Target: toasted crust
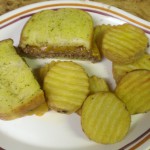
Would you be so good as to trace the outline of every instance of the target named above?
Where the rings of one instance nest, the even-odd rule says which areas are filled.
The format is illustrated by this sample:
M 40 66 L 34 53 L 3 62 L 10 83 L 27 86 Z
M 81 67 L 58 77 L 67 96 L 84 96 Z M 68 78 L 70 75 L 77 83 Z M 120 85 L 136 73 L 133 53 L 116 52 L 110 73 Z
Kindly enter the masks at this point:
M 45 102 L 44 94 L 42 90 L 40 90 L 37 94 L 33 96 L 29 102 L 19 106 L 19 107 L 16 108 L 12 110 L 8 113 L 0 113 L 0 119 L 5 120 L 11 120 L 25 116 L 27 113 L 28 112 L 39 106 Z

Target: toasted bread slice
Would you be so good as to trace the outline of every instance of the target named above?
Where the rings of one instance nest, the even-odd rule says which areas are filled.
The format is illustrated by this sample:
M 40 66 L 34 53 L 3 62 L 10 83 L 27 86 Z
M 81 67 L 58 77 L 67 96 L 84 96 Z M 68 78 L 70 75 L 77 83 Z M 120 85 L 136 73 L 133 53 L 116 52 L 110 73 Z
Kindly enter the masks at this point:
M 91 59 L 92 55 L 94 57 L 92 53 L 95 53 L 90 49 L 92 49 L 93 29 L 93 21 L 91 16 L 86 12 L 78 9 L 70 8 L 63 8 L 56 11 L 50 10 L 45 10 L 37 13 L 32 16 L 26 24 L 22 32 L 19 47 L 26 53 L 32 56 L 41 57 L 63 57 L 72 58 Z
M 43 103 L 45 102 L 43 91 L 41 90 L 39 85 L 37 81 L 35 79 L 30 69 L 22 59 L 16 52 L 14 47 L 13 46 L 13 41 L 9 39 L 0 42 L 0 93 L 0 119 L 7 120 L 9 120 L 17 118 L 23 116 L 29 111 L 37 107 Z

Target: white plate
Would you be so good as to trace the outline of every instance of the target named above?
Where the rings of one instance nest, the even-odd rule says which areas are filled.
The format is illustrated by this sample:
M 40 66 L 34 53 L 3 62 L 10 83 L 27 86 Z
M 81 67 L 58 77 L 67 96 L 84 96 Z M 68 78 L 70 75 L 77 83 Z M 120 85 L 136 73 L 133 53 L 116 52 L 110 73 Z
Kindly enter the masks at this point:
M 98 144 L 89 140 L 82 131 L 80 123 L 80 117 L 76 114 L 69 115 L 61 114 L 51 111 L 41 117 L 35 116 L 29 116 L 18 119 L 11 121 L 4 121 L 0 120 L 0 146 L 8 150 L 105 150 L 130 149 L 149 150 L 150 140 L 148 140 L 150 137 L 150 113 L 143 114 L 137 115 L 132 116 L 132 122 L 130 130 L 128 134 L 124 140 L 116 144 L 106 145 Z M 82 9 L 88 12 L 92 15 L 95 25 L 100 24 L 110 24 L 114 25 L 118 24 L 122 24 L 126 22 L 130 23 L 139 27 L 146 31 L 150 40 L 150 26 L 149 22 L 143 20 L 130 14 L 110 6 L 92 2 L 66 1 L 50 1 L 48 2 L 43 2 L 27 6 L 8 13 L 4 15 L 0 16 L 0 40 L 11 38 L 14 40 L 14 45 L 17 46 L 19 42 L 20 33 L 24 25 L 31 15 L 35 13 L 44 9 L 56 9 L 66 7 L 72 7 Z M 88 61 L 74 61 L 80 64 L 85 68 L 89 75 L 96 75 L 105 78 L 110 84 L 113 89 L 115 87 L 115 83 L 112 77 L 111 62 L 105 59 L 102 62 L 94 64 Z M 33 59 L 35 60 L 26 59 L 29 65 L 33 68 L 40 66 L 50 60 L 48 59 Z

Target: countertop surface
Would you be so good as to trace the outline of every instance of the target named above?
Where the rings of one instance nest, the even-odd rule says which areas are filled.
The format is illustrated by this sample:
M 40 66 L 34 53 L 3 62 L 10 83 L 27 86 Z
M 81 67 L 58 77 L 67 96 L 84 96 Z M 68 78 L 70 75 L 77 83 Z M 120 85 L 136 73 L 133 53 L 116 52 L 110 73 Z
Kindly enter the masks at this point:
M 131 13 L 145 20 L 150 21 L 150 0 L 90 0 L 93 1 L 104 3 L 113 6 Z M 13 10 L 22 6 L 23 6 L 34 3 L 45 1 L 48 1 L 46 0 L 15 0 L 0 0 L 0 15 L 1 15 L 9 11 Z
M 145 20 L 150 21 L 150 0 L 90 0 L 93 1 L 104 3 L 109 5 L 114 6 L 121 9 L 131 13 Z M 23 6 L 34 3 L 39 2 L 46 1 L 48 0 L 0 0 L 0 15 L 1 15 L 7 12 Z M 0 150 L 3 150 L 1 147 Z M 81 0 L 83 1 L 85 0 Z

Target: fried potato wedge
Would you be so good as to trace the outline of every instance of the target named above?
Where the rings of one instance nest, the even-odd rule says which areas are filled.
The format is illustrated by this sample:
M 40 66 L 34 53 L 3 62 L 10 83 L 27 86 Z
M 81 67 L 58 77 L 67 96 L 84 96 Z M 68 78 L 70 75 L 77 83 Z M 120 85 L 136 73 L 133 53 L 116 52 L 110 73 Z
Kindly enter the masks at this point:
M 113 63 L 113 76 L 116 82 L 117 82 L 127 73 L 131 71 L 139 69 L 143 69 L 150 70 L 150 55 L 148 54 L 144 54 L 142 57 L 133 63 L 124 65 L 121 65 Z
M 105 91 L 109 91 L 109 89 L 108 85 L 104 79 L 102 78 L 96 77 L 98 76 L 92 75 L 94 76 L 89 77 L 89 90 L 90 90 L 89 94 L 94 94 L 98 92 Z M 81 115 L 82 110 L 82 106 L 78 111 L 77 109 L 77 114 L 80 115 Z
M 109 59 L 113 62 L 119 64 L 128 64 L 133 62 L 140 58 L 144 53 L 147 47 L 148 42 L 148 38 L 144 32 L 142 29 L 141 31 L 141 29 L 129 24 L 122 24 L 124 25 L 120 25 L 112 27 L 110 30 L 109 29 L 105 35 L 104 33 L 104 37 L 102 41 L 102 50 L 105 57 Z
M 128 132 L 128 131 L 130 127 L 131 117 L 130 113 L 126 110 L 124 103 L 119 100 L 116 95 L 110 92 L 99 92 L 97 93 L 89 96 L 85 101 L 82 108 L 81 121 L 82 128 L 85 133 L 88 137 L 90 139 L 98 143 L 109 144 L 115 143 L 118 142 L 124 138 Z
M 119 82 L 115 90 L 116 95 L 125 103 L 127 108 L 131 114 L 135 114 L 147 112 L 150 110 L 150 71 L 148 70 L 138 70 L 130 72 L 123 77 Z
M 67 114 L 74 112 L 81 107 L 81 106 L 83 102 L 86 98 L 89 92 L 89 86 L 88 77 L 84 69 L 79 65 L 73 62 L 69 61 L 59 61 L 61 62 L 57 62 L 47 73 L 44 79 L 44 89 L 48 104 L 48 106 L 52 109 L 56 110 L 56 111 L 64 113 L 69 113 Z

